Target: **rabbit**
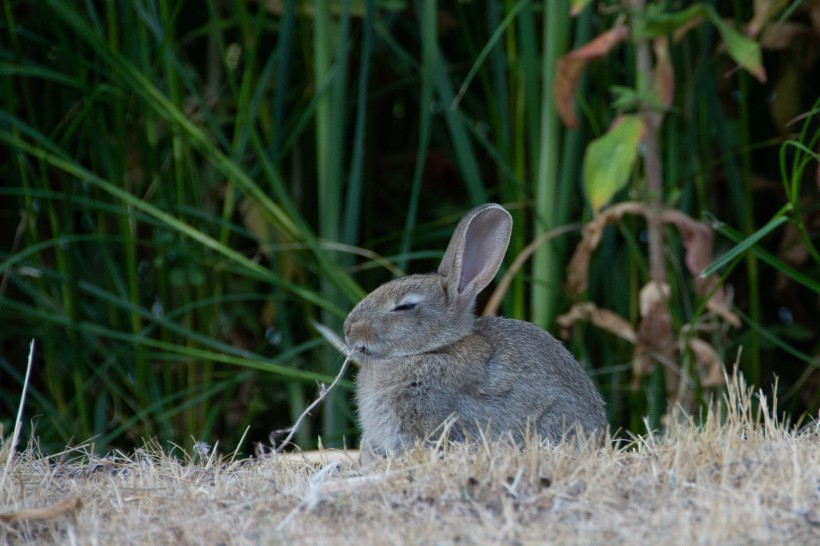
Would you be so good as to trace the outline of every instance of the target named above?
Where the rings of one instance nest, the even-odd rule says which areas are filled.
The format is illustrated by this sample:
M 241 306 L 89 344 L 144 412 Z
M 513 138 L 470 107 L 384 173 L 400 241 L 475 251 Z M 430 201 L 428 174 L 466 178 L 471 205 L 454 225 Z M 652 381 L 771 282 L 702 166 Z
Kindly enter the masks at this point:
M 498 317 L 477 317 L 474 313 L 475 298 L 494 278 L 504 257 L 511 236 L 512 216 L 498 204 L 484 204 L 467 213 L 458 224 L 436 273 L 404 276 L 381 285 L 353 308 L 344 322 L 345 341 L 353 359 L 362 364 L 356 379 L 356 398 L 362 434 L 362 457 L 399 454 L 438 431 L 444 422 L 455 417 L 447 437 L 457 441 L 488 434 L 493 439 L 509 438 L 523 446 L 529 433 L 537 431 L 541 438 L 556 443 L 574 436 L 577 428 L 602 439 L 607 423 L 603 399 L 587 374 L 560 342 L 533 323 Z

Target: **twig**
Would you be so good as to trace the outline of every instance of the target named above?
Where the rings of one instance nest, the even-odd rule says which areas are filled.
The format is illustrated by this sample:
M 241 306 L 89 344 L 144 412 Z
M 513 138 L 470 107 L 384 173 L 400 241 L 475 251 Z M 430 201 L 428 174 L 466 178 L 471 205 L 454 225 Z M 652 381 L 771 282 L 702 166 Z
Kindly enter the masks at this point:
M 23 411 L 29 383 L 35 347 L 35 340 L 31 339 L 30 348 L 26 373 L 24 381 L 13 434 L 12 439 L 5 466 L 2 479 L 0 483 L 4 483 L 8 475 L 20 435 Z
M 292 426 L 286 429 L 282 429 L 274 431 L 270 435 L 271 444 L 275 445 L 275 437 L 286 432 L 288 433 L 287 437 L 274 449 L 274 452 L 280 452 L 288 445 L 306 416 L 317 406 L 321 403 L 334 388 L 343 376 L 346 371 L 351 358 L 347 356 L 339 372 L 329 387 L 322 383 L 320 385 L 320 391 L 319 395 L 303 412 Z
M 59 517 L 68 514 L 73 516 L 82 508 L 83 503 L 80 497 L 71 497 L 62 501 L 43 508 L 33 508 L 0 514 L 0 522 L 7 524 L 19 522 L 26 522 L 39 521 Z
M 308 492 L 297 505 L 287 515 L 277 526 L 275 530 L 277 533 L 282 531 L 299 512 L 304 508 L 311 510 L 321 499 L 321 491 L 320 486 L 325 477 L 337 469 L 341 464 L 337 461 L 329 464 L 321 469 L 308 479 Z
M 491 316 L 495 315 L 511 283 L 514 276 L 524 264 L 541 245 L 547 241 L 559 236 L 580 229 L 580 224 L 568 224 L 570 225 L 561 226 L 554 228 L 542 234 L 527 245 L 520 253 L 509 267 L 493 292 L 482 314 L 484 316 Z
M 343 356 L 350 358 L 351 356 L 344 340 L 337 335 L 333 330 L 316 321 L 311 320 L 311 325 Z M 356 363 L 354 359 L 354 364 Z
M 276 533 L 282 532 L 297 515 L 304 510 L 308 512 L 317 506 L 319 502 L 332 495 L 341 493 L 349 496 L 355 489 L 382 482 L 386 479 L 401 475 L 401 471 L 389 471 L 354 477 L 338 479 L 330 481 L 325 479 L 334 471 L 339 468 L 340 464 L 337 460 L 324 467 L 308 479 L 308 489 L 300 501 L 275 528 Z

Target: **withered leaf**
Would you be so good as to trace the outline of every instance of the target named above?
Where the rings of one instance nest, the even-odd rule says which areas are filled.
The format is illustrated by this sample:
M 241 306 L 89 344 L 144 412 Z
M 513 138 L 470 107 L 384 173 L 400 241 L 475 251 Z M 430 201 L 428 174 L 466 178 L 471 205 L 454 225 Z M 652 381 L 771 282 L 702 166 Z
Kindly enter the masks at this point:
M 553 89 L 553 96 L 558 113 L 564 124 L 571 129 L 577 127 L 578 122 L 574 106 L 574 96 L 581 75 L 587 63 L 592 60 L 601 58 L 607 55 L 615 46 L 628 39 L 629 35 L 629 29 L 622 21 L 618 21 L 613 27 L 586 44 L 560 57 L 557 62 L 557 67 Z
M 766 24 L 773 18 L 788 4 L 788 0 L 754 0 L 754 13 L 752 18 L 747 25 L 746 30 L 747 35 L 754 38 Z
M 724 385 L 724 366 L 715 350 L 710 344 L 703 340 L 698 338 L 693 338 L 689 340 L 688 345 L 697 360 L 699 373 L 701 378 L 701 384 L 705 387 L 714 387 Z
M 636 335 L 633 327 L 628 321 L 616 313 L 610 310 L 597 307 L 594 303 L 586 302 L 575 305 L 567 312 L 557 317 L 556 322 L 562 330 L 562 335 L 567 336 L 570 329 L 579 321 L 588 321 L 600 329 L 611 333 L 634 344 L 636 340 Z
M 654 370 L 658 358 L 674 361 L 676 346 L 672 325 L 672 320 L 666 303 L 669 297 L 670 290 L 667 284 L 661 284 L 651 281 L 641 289 L 639 297 L 639 305 L 642 318 L 637 331 L 637 340 L 633 363 L 633 370 L 636 378 L 650 373 Z M 677 378 L 676 374 L 669 375 L 664 367 L 667 392 L 674 392 L 677 388 Z

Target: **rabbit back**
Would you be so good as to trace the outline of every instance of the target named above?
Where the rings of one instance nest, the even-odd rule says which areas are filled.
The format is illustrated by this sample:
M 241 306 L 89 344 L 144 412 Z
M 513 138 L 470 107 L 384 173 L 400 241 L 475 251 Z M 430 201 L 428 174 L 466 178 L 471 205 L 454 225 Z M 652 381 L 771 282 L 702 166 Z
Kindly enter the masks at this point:
M 591 379 L 562 344 L 541 328 L 528 322 L 500 317 L 477 318 L 475 332 L 494 351 L 484 363 L 483 389 L 487 394 L 482 397 L 465 397 L 459 412 L 467 423 L 473 415 L 478 422 L 489 421 L 496 436 L 509 432 L 517 442 L 523 441 L 527 425 L 536 426 L 540 436 L 553 442 L 559 442 L 565 434 L 572 435 L 577 428 L 581 428 L 587 433 L 601 433 L 607 426 L 604 402 Z

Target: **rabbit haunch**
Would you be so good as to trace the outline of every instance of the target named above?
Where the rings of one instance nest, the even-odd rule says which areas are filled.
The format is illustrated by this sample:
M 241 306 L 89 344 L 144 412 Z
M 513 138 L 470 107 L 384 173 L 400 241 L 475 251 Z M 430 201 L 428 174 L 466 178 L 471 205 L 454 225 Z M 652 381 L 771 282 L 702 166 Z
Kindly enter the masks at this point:
M 528 431 L 537 431 L 541 437 L 555 442 L 581 428 L 587 433 L 602 433 L 606 426 L 604 403 L 589 377 L 560 342 L 538 327 L 527 322 L 497 317 L 476 317 L 473 310 L 476 295 L 491 282 L 499 268 L 509 242 L 512 223 L 510 214 L 497 204 L 488 204 L 468 212 L 456 228 L 437 273 L 402 277 L 375 289 L 351 311 L 344 325 L 347 346 L 362 365 L 357 378 L 357 402 L 363 437 L 363 451 L 376 453 L 399 452 L 434 433 L 452 415 L 457 418 L 449 433 L 451 439 L 476 438 L 488 431 L 493 438 L 509 437 L 522 444 Z

